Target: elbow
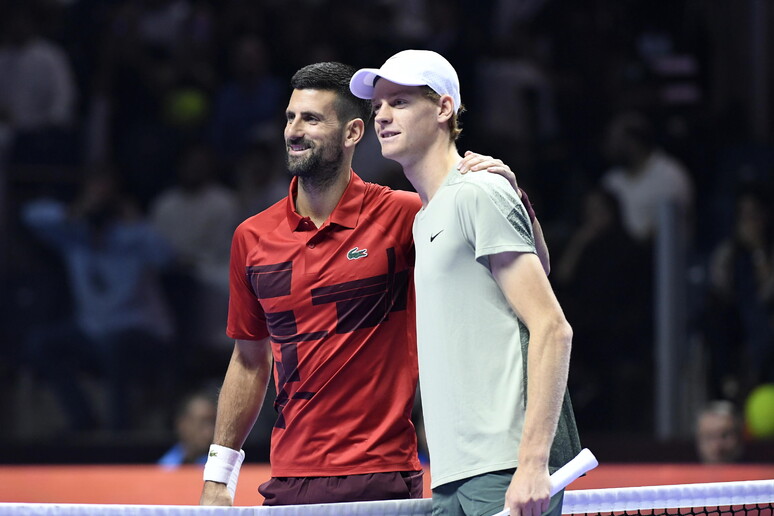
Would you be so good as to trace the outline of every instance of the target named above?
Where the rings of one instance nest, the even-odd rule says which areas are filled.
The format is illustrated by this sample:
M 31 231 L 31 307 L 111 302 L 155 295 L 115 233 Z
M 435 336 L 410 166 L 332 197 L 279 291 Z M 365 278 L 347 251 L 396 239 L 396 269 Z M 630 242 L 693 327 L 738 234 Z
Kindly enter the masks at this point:
M 549 330 L 549 335 L 551 336 L 551 340 L 569 351 L 571 347 L 573 335 L 573 329 L 567 320 L 563 317 L 557 317 L 553 322 Z

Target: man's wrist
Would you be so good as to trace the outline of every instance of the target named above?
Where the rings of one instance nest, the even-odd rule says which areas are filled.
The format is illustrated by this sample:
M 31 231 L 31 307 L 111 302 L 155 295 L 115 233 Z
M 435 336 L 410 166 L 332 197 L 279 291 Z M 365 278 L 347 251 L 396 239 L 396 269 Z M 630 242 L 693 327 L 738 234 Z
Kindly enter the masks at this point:
M 235 496 L 236 487 L 240 470 L 245 454 L 243 450 L 238 451 L 221 445 L 213 444 L 209 448 L 208 458 L 204 468 L 203 479 L 206 482 L 214 482 L 226 485 L 232 498 Z

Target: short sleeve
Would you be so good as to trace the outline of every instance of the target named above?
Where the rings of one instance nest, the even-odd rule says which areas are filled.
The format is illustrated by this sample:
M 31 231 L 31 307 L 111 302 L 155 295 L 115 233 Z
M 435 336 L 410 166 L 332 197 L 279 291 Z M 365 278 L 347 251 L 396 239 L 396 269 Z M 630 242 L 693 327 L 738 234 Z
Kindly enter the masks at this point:
M 497 177 L 485 177 L 475 181 L 467 181 L 460 185 L 456 198 L 456 206 L 462 233 L 475 253 L 476 260 L 480 260 L 485 257 L 504 252 L 523 252 L 536 253 L 535 243 L 531 225 L 525 208 L 515 193 L 505 180 L 499 181 Z
M 269 336 L 265 315 L 251 284 L 247 271 L 247 262 L 246 258 L 249 246 L 247 233 L 241 225 L 235 232 L 232 240 L 230 262 L 230 272 L 229 287 L 230 291 L 227 330 L 226 332 L 229 337 L 234 339 L 259 340 Z

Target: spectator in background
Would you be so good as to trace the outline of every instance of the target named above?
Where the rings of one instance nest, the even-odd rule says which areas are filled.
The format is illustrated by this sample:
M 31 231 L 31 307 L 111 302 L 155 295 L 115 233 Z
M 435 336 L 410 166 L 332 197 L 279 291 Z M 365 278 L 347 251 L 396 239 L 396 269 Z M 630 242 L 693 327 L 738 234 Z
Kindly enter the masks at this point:
M 163 192 L 152 203 L 150 216 L 153 225 L 172 247 L 177 259 L 174 267 L 169 268 L 164 275 L 165 288 L 173 308 L 181 344 L 185 343 L 185 350 L 180 363 L 186 376 L 208 376 L 217 362 L 218 373 L 226 360 L 231 344 L 223 332 L 227 317 L 229 265 L 231 237 L 241 214 L 237 194 L 218 180 L 218 164 L 210 147 L 202 144 L 193 144 L 181 153 L 177 173 L 177 184 Z M 217 361 L 222 352 L 223 363 Z
M 13 135 L 14 145 L 13 159 L 26 162 L 39 162 L 43 159 L 61 160 L 66 152 L 65 145 L 67 131 L 74 122 L 77 92 L 73 72 L 67 55 L 61 46 L 43 36 L 38 26 L 35 13 L 28 4 L 12 7 L 11 12 L 4 14 L 4 19 L 0 24 L 0 114 L 0 129 Z
M 64 260 L 74 298 L 74 314 L 65 321 L 31 329 L 25 355 L 27 363 L 53 390 L 67 413 L 71 430 L 86 430 L 95 428 L 99 422 L 90 397 L 81 386 L 82 372 L 97 372 L 107 389 L 109 426 L 111 430 L 127 430 L 131 423 L 131 393 L 133 388 L 144 384 L 155 371 L 170 377 L 167 348 L 173 329 L 159 282 L 158 271 L 170 262 L 172 253 L 165 241 L 147 224 L 131 201 L 121 190 L 116 175 L 102 170 L 86 179 L 79 196 L 71 207 L 55 200 L 36 200 L 23 207 L 22 220 L 35 235 L 55 248 Z
M 187 464 L 198 464 L 203 466 L 206 462 L 210 444 L 213 438 L 217 408 L 217 393 L 209 390 L 202 390 L 190 394 L 185 397 L 179 407 L 175 419 L 175 431 L 179 441 L 159 459 L 158 464 L 166 467 L 173 468 Z
M 724 400 L 717 400 L 709 403 L 700 411 L 696 419 L 695 437 L 698 456 L 701 462 L 707 464 L 720 464 L 737 462 L 741 458 L 743 451 L 743 425 L 741 417 L 732 402 Z
M 161 193 L 154 202 L 151 209 L 151 219 L 155 227 L 170 243 L 177 254 L 178 263 L 190 270 L 200 282 L 228 289 L 228 272 L 231 235 L 239 221 L 239 204 L 235 193 L 218 180 L 217 162 L 210 148 L 204 145 L 193 145 L 183 151 L 178 168 L 178 181 L 176 185 Z
M 255 35 L 247 34 L 237 40 L 232 57 L 233 78 L 220 88 L 216 95 L 211 130 L 213 144 L 219 157 L 229 162 L 235 160 L 250 144 L 258 138 L 264 129 L 264 124 L 274 121 L 281 113 L 284 89 L 280 80 L 272 74 L 267 50 L 264 41 Z
M 574 330 L 575 350 L 571 364 L 571 388 L 580 426 L 590 430 L 603 430 L 612 426 L 621 430 L 635 431 L 646 425 L 643 421 L 652 411 L 646 409 L 651 401 L 651 346 L 650 342 L 651 270 L 650 255 L 624 230 L 619 203 L 613 195 L 600 187 L 586 193 L 583 199 L 580 221 L 556 263 L 554 280 L 557 286 L 557 295 Z
M 604 144 L 604 152 L 613 166 L 602 178 L 602 185 L 616 197 L 621 204 L 624 226 L 632 237 L 641 242 L 651 241 L 658 229 L 659 210 L 663 204 L 670 201 L 675 203 L 689 216 L 693 205 L 693 184 L 688 172 L 676 159 L 657 147 L 653 127 L 646 117 L 637 112 L 627 112 L 615 116 L 608 126 Z
M 712 386 L 714 394 L 732 397 L 743 396 L 747 390 L 758 383 L 774 380 L 774 294 L 774 225 L 771 218 L 772 199 L 766 185 L 752 184 L 742 188 L 737 195 L 733 233 L 725 238 L 712 253 L 710 268 L 710 294 L 706 333 L 710 351 L 712 376 L 720 384 Z
M 481 107 L 475 118 L 478 138 L 500 152 L 504 152 L 503 161 L 516 165 L 522 178 L 525 172 L 533 172 L 536 165 L 538 144 L 557 137 L 559 129 L 551 71 L 540 54 L 538 36 L 526 25 L 513 25 L 506 35 L 495 40 L 493 52 L 477 60 L 478 103 Z
M 175 167 L 175 159 L 181 146 L 182 135 L 179 127 L 171 123 L 168 127 L 163 120 L 168 94 L 173 94 L 178 78 L 178 60 L 163 38 L 157 38 L 158 32 L 178 33 L 181 23 L 176 17 L 164 15 L 166 1 L 154 1 L 136 2 L 123 1 L 116 4 L 105 21 L 98 54 L 98 66 L 95 73 L 93 102 L 101 103 L 99 131 L 90 130 L 109 147 L 102 151 L 121 165 L 125 180 L 144 207 L 172 180 L 171 173 Z

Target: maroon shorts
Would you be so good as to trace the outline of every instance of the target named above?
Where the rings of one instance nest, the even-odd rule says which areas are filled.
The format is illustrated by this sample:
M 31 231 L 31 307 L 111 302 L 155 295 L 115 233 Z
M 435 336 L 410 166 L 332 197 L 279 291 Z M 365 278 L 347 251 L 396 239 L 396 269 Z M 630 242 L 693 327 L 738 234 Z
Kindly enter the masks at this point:
M 375 473 L 342 476 L 320 477 L 274 477 L 259 486 L 258 491 L 264 498 L 264 505 L 292 505 L 402 499 L 423 498 L 423 471 L 412 471 Z

